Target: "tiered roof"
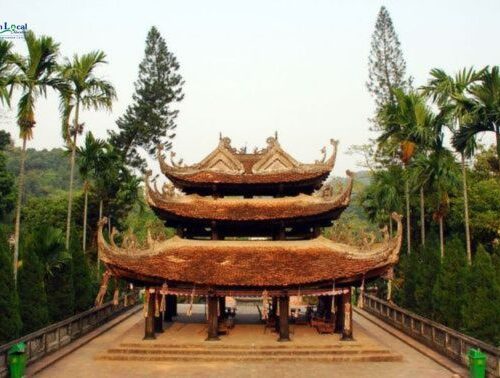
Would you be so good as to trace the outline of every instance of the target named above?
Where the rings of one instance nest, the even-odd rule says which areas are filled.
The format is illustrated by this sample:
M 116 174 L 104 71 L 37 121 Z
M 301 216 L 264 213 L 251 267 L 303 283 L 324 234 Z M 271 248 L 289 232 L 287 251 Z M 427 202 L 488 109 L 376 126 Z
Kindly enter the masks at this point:
M 276 194 L 276 186 L 296 187 L 295 193 L 310 193 L 321 186 L 322 181 L 327 178 L 335 163 L 338 142 L 332 139 L 331 142 L 333 149 L 331 156 L 327 158 L 326 147 L 322 149 L 323 158 L 312 164 L 305 164 L 298 161 L 283 150 L 276 137 L 267 138 L 267 147 L 261 150 L 255 149 L 252 153 L 248 153 L 245 149 L 237 150 L 231 146 L 230 138 L 221 137 L 218 146 L 204 159 L 200 163 L 187 166 L 181 162 L 174 162 L 175 153 L 171 152 L 170 163 L 166 161 L 162 153 L 162 146 L 158 147 L 158 158 L 161 170 L 175 186 L 189 193 L 197 193 L 204 194 L 214 189 L 225 194 L 239 194 L 249 186 L 253 187 L 254 194 Z
M 274 287 L 314 286 L 334 282 L 339 285 L 346 285 L 364 278 L 369 279 L 384 274 L 397 262 L 402 239 L 402 225 L 400 216 L 393 214 L 393 218 L 397 221 L 397 232 L 393 238 L 387 238 L 382 242 L 362 247 L 355 247 L 340 243 L 321 237 L 310 240 L 290 241 L 230 241 L 226 240 L 208 241 L 183 239 L 176 237 L 163 241 L 149 240 L 149 244 L 145 249 L 135 246 L 117 247 L 112 236 L 109 244 L 102 234 L 102 222 L 99 230 L 98 241 L 102 259 L 113 273 L 119 277 L 155 284 L 167 282 L 172 285 L 195 285 L 199 287 L 208 286 L 213 288 L 234 286 L 239 287 L 256 288 L 269 286 Z
M 101 222 L 98 237 L 99 254 L 109 270 L 116 276 L 147 285 L 160 285 L 166 283 L 180 292 L 195 286 L 200 290 L 235 290 L 239 293 L 255 290 L 308 290 L 312 293 L 322 293 L 333 282 L 341 287 L 386 274 L 397 261 L 402 239 L 401 217 L 394 213 L 398 226 L 396 235 L 381 242 L 354 247 L 317 236 L 321 227 L 330 225 L 349 204 L 353 185 L 352 173 L 348 172 L 347 184 L 336 194 L 331 185 L 321 186 L 333 168 L 337 152 L 337 142 L 332 139 L 333 153 L 327 158 L 326 148 L 322 148 L 323 158 L 312 164 L 300 163 L 283 150 L 275 137 L 268 138 L 266 148 L 248 153 L 245 149 L 237 150 L 231 147 L 229 138 L 220 138 L 219 145 L 200 163 L 188 166 L 174 161 L 172 153 L 170 164 L 166 162 L 159 148 L 158 155 L 162 171 L 173 184 L 164 184 L 161 191 L 146 178 L 146 199 L 151 208 L 170 226 L 177 227 L 179 235 L 198 239 L 174 237 L 163 241 L 148 239 L 147 247 L 142 248 L 128 239 L 121 247 L 116 245 L 113 232 L 108 242 L 103 235 Z M 265 236 L 264 240 L 223 240 L 235 236 Z M 214 240 L 198 240 L 207 236 Z M 290 240 L 294 238 L 304 238 L 307 240 Z
M 325 186 L 319 191 L 312 195 L 301 194 L 293 197 L 263 198 L 241 198 L 235 197 L 215 198 L 194 194 L 186 195 L 176 192 L 174 187 L 166 183 L 160 192 L 154 183 L 152 188 L 149 183 L 149 174 L 146 178 L 145 188 L 147 202 L 152 209 L 163 219 L 177 222 L 183 219 L 227 221 L 235 222 L 280 220 L 284 221 L 299 218 L 337 218 L 350 202 L 353 184 L 353 174 L 347 170 L 348 179 L 347 183 L 339 193 L 335 194 L 332 185 Z

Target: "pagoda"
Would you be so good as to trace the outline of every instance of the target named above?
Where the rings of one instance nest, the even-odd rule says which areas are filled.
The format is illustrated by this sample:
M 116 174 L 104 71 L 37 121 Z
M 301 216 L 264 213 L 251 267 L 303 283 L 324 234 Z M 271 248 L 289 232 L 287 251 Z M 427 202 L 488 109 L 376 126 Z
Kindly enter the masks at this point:
M 150 174 L 146 174 L 145 191 L 147 203 L 165 224 L 176 229 L 176 236 L 166 240 L 158 240 L 148 237 L 147 246 L 141 247 L 136 243 L 124 242 L 120 248 L 114 241 L 116 232 L 112 232 L 109 241 L 104 237 L 102 222 L 98 234 L 99 252 L 109 274 L 146 288 L 145 317 L 145 338 L 155 338 L 155 332 L 162 332 L 163 319 L 160 312 L 166 309 L 166 317 L 171 317 L 177 296 L 207 297 L 208 340 L 217 340 L 225 311 L 225 297 L 230 296 L 254 296 L 272 299 L 270 318 L 275 320 L 280 342 L 289 340 L 289 301 L 291 296 L 319 296 L 319 305 L 325 318 L 333 323 L 344 341 L 353 338 L 351 295 L 352 287 L 364 288 L 365 282 L 383 276 L 391 275 L 393 266 L 398 260 L 402 237 L 401 218 L 394 214 L 398 227 L 394 236 L 384 235 L 384 241 L 367 243 L 362 248 L 336 242 L 322 236 L 322 228 L 331 226 L 349 204 L 353 185 L 353 174 L 348 171 L 346 184 L 337 193 L 332 186 L 324 183 L 335 165 L 338 143 L 331 139 L 332 153 L 327 157 L 327 148 L 322 149 L 322 158 L 311 164 L 301 163 L 284 151 L 276 135 L 267 139 L 267 147 L 249 152 L 231 147 L 230 139 L 220 137 L 218 146 L 202 161 L 193 165 L 184 165 L 172 152 L 168 162 L 159 146 L 158 155 L 161 171 L 169 181 L 160 188 L 150 182 Z

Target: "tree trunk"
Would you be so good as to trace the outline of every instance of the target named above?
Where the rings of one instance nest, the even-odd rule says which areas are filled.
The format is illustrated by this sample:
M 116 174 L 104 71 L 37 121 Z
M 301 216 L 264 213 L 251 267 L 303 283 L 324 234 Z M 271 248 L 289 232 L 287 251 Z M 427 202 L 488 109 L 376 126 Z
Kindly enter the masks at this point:
M 83 227 L 83 237 L 82 246 L 83 252 L 85 255 L 86 249 L 86 242 L 87 226 L 88 206 L 88 194 L 87 181 L 84 185 L 85 194 L 84 199 L 84 206 Z
M 389 235 L 392 239 L 393 231 L 393 226 L 391 213 L 389 211 Z
M 100 272 L 100 258 L 99 247 L 97 250 L 97 277 L 99 280 Z M 98 222 L 102 219 L 103 209 L 103 200 L 101 199 L 99 203 L 99 218 Z
M 425 230 L 425 211 L 424 200 L 425 202 L 424 194 L 424 190 L 423 186 L 421 187 L 420 188 L 420 206 L 421 226 L 421 238 L 422 246 L 425 246 L 426 235 Z
M 410 218 L 410 210 L 409 189 L 409 183 L 408 178 L 405 183 L 405 190 L 406 210 L 406 216 L 407 236 L 407 254 L 410 255 L 411 253 L 411 234 L 410 227 L 411 223 Z
M 444 257 L 444 243 L 443 218 L 441 215 L 439 218 L 439 229 L 440 243 L 440 247 L 441 259 L 445 258 Z
M 495 125 L 496 133 L 496 140 L 497 158 L 500 165 L 500 125 Z
M 26 152 L 26 145 L 27 141 L 24 137 L 22 147 L 20 165 L 20 170 L 18 184 L 18 195 L 16 207 L 15 230 L 15 242 L 14 247 L 13 266 L 14 282 L 17 286 L 17 275 L 19 252 L 20 226 L 21 210 L 22 204 L 22 200 L 24 189 L 25 170 Z
M 469 266 L 472 263 L 471 248 L 470 230 L 469 225 L 469 210 L 468 197 L 467 174 L 464 154 L 462 152 L 461 157 L 462 172 L 463 184 L 464 210 L 464 217 L 465 231 L 466 243 L 467 259 Z
M 67 222 L 66 237 L 65 246 L 68 251 L 69 249 L 69 245 L 71 229 L 71 219 L 73 196 L 74 169 L 75 167 L 76 143 L 78 131 L 79 123 L 78 125 L 79 111 L 79 102 L 78 99 L 76 103 L 75 114 L 75 119 L 74 134 L 72 144 L 70 167 L 70 173 L 69 192 L 68 199 Z

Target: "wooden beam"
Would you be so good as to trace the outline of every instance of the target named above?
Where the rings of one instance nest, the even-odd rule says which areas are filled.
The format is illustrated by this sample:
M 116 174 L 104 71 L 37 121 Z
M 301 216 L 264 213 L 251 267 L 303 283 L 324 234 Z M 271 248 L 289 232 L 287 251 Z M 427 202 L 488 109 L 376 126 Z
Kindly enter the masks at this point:
M 286 341 L 290 341 L 289 332 L 289 295 L 284 295 L 279 297 L 279 336 L 278 341 L 282 342 Z
M 145 333 L 144 340 L 150 340 L 156 338 L 154 330 L 155 330 L 155 323 L 154 319 L 155 307 L 155 297 L 154 290 L 151 294 L 148 286 L 146 289 L 147 303 L 147 312 L 145 320 Z

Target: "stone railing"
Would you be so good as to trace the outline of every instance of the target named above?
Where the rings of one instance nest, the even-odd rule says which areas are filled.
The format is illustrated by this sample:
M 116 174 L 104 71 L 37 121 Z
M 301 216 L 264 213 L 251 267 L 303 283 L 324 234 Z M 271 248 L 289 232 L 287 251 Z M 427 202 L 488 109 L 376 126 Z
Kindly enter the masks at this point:
M 440 324 L 406 310 L 372 295 L 364 294 L 364 310 L 377 317 L 434 350 L 446 356 L 464 366 L 468 366 L 467 352 L 471 348 L 478 348 L 487 355 L 487 372 L 489 377 L 500 377 L 500 349 L 474 338 L 467 336 Z
M 54 352 L 67 345 L 76 339 L 86 334 L 112 319 L 127 309 L 138 303 L 138 296 L 136 292 L 131 292 L 121 297 L 117 305 L 113 305 L 112 301 L 73 316 L 57 323 L 51 325 L 3 345 L 0 348 L 0 377 L 6 377 L 8 374 L 8 363 L 7 354 L 9 349 L 16 343 L 22 342 L 26 343 L 27 365 L 49 354 Z

